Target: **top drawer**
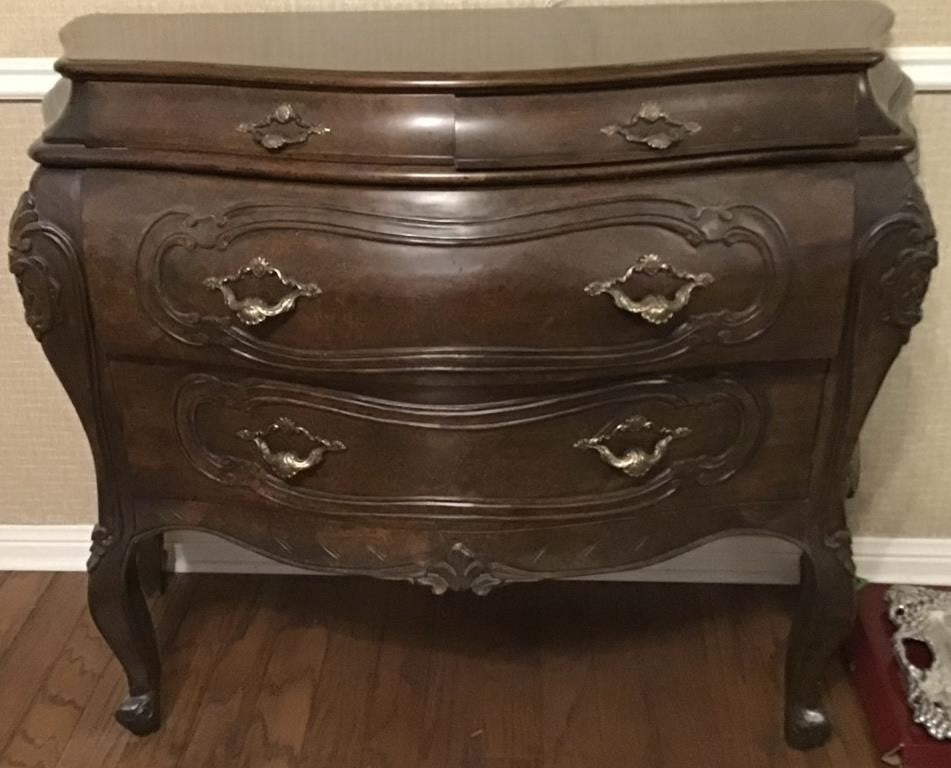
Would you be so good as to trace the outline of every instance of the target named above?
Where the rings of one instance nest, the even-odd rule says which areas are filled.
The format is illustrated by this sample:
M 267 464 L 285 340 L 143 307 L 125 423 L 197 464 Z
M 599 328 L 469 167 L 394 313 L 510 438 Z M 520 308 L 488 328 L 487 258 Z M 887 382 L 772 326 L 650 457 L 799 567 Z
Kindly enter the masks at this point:
M 80 144 L 92 149 L 174 153 L 178 160 L 209 163 L 209 158 L 250 158 L 254 163 L 302 161 L 326 166 L 348 164 L 427 167 L 431 169 L 514 169 L 639 162 L 669 158 L 853 145 L 859 140 L 856 119 L 856 78 L 855 74 L 780 76 L 623 89 L 474 96 L 448 93 L 339 92 L 256 87 L 117 82 L 75 82 L 71 109 L 45 134 L 51 144 Z
M 456 110 L 456 164 L 462 168 L 509 168 L 621 162 L 790 148 L 818 147 L 854 144 L 858 138 L 855 116 L 855 75 L 818 75 L 814 76 L 778 77 L 595 92 L 459 97 Z
M 47 132 L 47 139 L 60 143 L 76 142 L 92 147 L 138 150 L 160 150 L 203 155 L 225 155 L 343 163 L 452 164 L 453 96 L 449 94 L 352 93 L 212 85 L 106 82 L 80 82 L 73 85 L 72 103 L 90 105 L 83 109 L 67 111 L 63 119 Z

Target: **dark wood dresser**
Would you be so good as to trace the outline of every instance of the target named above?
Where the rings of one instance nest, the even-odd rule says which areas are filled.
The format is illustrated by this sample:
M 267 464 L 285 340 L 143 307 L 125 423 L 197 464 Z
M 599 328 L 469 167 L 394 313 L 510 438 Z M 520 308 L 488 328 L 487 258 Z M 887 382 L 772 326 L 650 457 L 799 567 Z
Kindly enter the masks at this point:
M 95 621 L 128 673 L 130 693 L 116 717 L 135 734 L 158 728 L 160 665 L 136 553 L 174 528 L 213 532 L 268 556 L 324 574 L 361 574 L 483 594 L 502 584 L 623 570 L 654 562 L 725 535 L 765 533 L 802 547 L 803 596 L 788 649 L 786 735 L 795 747 L 819 746 L 831 732 L 820 701 L 821 672 L 853 621 L 854 571 L 843 509 L 861 425 L 888 368 L 915 326 L 937 253 L 932 222 L 914 178 L 914 135 L 906 115 L 913 88 L 883 52 L 892 14 L 873 2 L 468 11 L 86 17 L 65 27 L 61 83 L 48 99 L 49 126 L 30 151 L 40 165 L 10 224 L 10 259 L 31 327 L 80 414 L 96 461 L 100 509 L 89 561 L 89 602 Z

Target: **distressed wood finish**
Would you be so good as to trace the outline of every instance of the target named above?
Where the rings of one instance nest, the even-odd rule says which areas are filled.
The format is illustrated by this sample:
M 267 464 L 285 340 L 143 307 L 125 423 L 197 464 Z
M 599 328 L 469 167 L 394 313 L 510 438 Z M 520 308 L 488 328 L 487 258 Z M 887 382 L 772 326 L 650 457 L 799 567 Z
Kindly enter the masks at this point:
M 819 692 L 823 669 L 852 622 L 854 568 L 843 510 L 863 420 L 889 367 L 917 321 L 937 251 L 930 216 L 904 155 L 915 147 L 907 116 L 910 85 L 882 54 L 889 14 L 873 3 L 411 14 L 89 19 L 70 26 L 61 71 L 74 79 L 70 93 L 50 96 L 53 123 L 31 151 L 42 164 L 11 222 L 10 260 L 31 326 L 77 409 L 94 451 L 101 508 L 88 565 L 91 615 L 126 670 L 130 694 L 117 716 L 135 734 L 156 730 L 161 720 L 159 655 L 141 585 L 140 567 L 155 561 L 155 538 L 173 529 L 208 530 L 276 559 L 327 574 L 360 574 L 482 594 L 506 583 L 616 571 L 661 560 L 719 536 L 760 532 L 785 538 L 803 549 L 803 590 L 787 656 L 786 737 L 794 747 L 817 747 L 831 734 Z M 384 67 L 369 39 L 396 30 L 402 43 Z M 227 24 L 230 49 L 201 48 L 200 31 Z M 249 42 L 264 28 L 274 33 L 266 52 Z

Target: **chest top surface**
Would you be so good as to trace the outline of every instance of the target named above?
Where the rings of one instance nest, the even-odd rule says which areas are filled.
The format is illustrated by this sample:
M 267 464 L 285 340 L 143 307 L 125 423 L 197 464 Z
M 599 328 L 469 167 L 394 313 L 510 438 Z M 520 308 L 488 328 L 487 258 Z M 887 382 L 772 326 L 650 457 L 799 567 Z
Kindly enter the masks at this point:
M 370 74 L 396 82 L 423 81 L 427 85 L 477 85 L 485 81 L 533 80 L 545 72 L 549 78 L 570 77 L 566 71 L 623 68 L 629 75 L 691 62 L 699 68 L 715 61 L 736 65 L 866 64 L 879 57 L 893 18 L 889 8 L 874 2 L 729 3 L 731 4 L 411 11 L 156 15 L 95 15 L 78 18 L 62 29 L 64 56 L 59 65 L 66 71 L 87 72 L 124 70 L 128 73 L 199 75 L 209 66 L 263 70 L 295 70 L 319 81 L 321 72 L 349 75 L 356 82 Z
M 308 180 L 412 184 L 528 183 L 759 163 L 897 158 L 914 148 L 914 137 L 905 120 L 911 84 L 884 54 L 893 14 L 878 2 L 811 2 L 418 11 L 165 15 L 91 15 L 74 20 L 62 30 L 64 54 L 56 66 L 67 79 L 46 102 L 49 127 L 33 148 L 33 158 L 48 166 L 155 168 Z

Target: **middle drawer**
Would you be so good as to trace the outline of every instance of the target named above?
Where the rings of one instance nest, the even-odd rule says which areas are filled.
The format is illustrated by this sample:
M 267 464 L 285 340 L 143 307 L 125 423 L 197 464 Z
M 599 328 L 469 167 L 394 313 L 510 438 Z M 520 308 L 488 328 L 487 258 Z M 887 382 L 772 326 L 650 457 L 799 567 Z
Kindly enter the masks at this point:
M 90 179 L 90 217 L 111 219 L 87 228 L 87 267 L 97 329 L 107 352 L 228 364 L 254 364 L 293 372 L 489 369 L 586 370 L 602 377 L 608 369 L 649 370 L 763 360 L 828 359 L 838 347 L 851 258 L 851 182 L 843 168 L 826 167 L 807 172 L 733 173 L 585 189 L 347 190 L 192 177 L 105 173 Z

